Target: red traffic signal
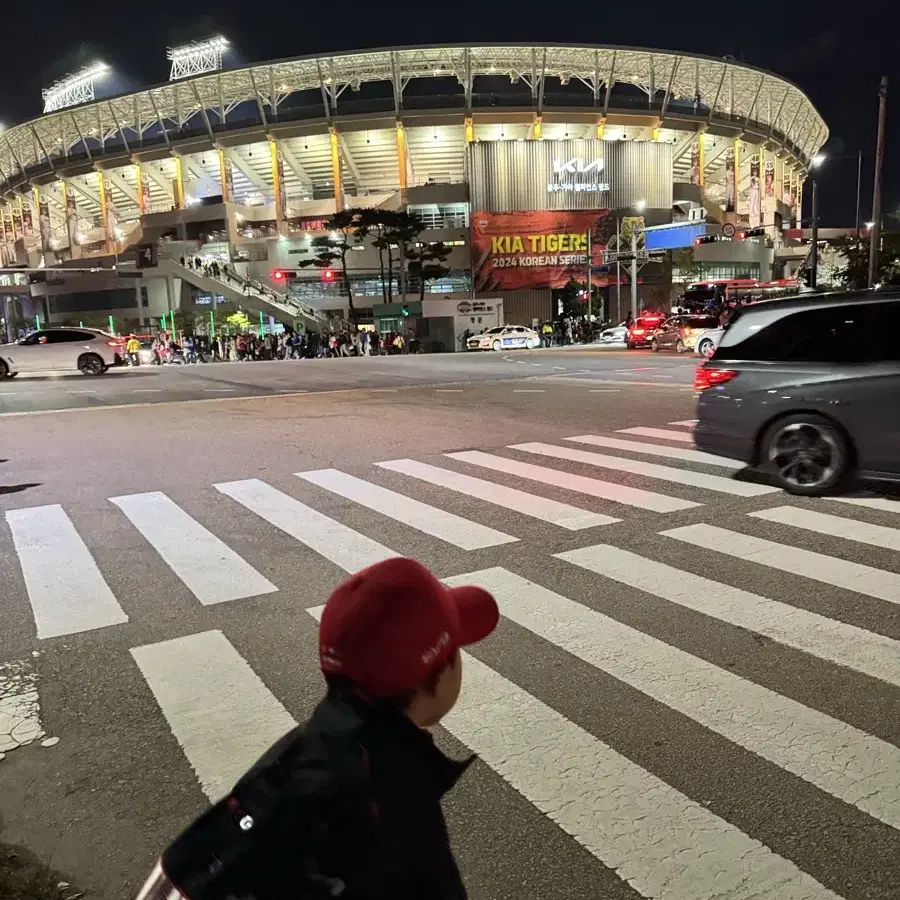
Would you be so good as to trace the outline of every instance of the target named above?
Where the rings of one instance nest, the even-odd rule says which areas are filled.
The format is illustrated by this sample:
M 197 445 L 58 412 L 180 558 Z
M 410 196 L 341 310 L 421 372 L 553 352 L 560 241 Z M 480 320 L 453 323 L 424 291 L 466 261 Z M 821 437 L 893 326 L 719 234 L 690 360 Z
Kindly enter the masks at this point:
M 272 272 L 273 281 L 288 281 L 297 277 L 297 271 L 277 269 Z
M 331 282 L 335 280 L 335 272 L 330 269 L 324 269 L 322 275 L 322 280 L 327 282 Z
M 279 270 L 275 270 L 273 273 L 273 278 L 277 281 L 284 280 L 285 276 L 283 271 Z

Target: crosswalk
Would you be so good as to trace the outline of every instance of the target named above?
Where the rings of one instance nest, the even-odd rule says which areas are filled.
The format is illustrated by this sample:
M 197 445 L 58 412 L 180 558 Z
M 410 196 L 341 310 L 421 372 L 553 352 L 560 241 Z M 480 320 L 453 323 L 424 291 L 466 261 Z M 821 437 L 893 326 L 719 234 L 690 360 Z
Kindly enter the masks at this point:
M 865 824 L 873 840 L 900 851 L 900 733 L 898 727 L 803 689 L 808 681 L 839 684 L 900 704 L 900 640 L 895 639 L 900 588 L 900 503 L 874 496 L 797 501 L 764 484 L 734 479 L 736 464 L 690 447 L 691 420 L 496 448 L 452 451 L 426 461 L 405 458 L 380 461 L 352 474 L 333 467 L 287 474 L 277 487 L 255 477 L 210 485 L 213 508 L 238 532 L 244 522 L 275 530 L 335 568 L 335 579 L 403 551 L 399 536 L 415 532 L 440 549 L 450 571 L 438 571 L 448 584 L 479 584 L 496 595 L 503 618 L 496 641 L 527 641 L 528 655 L 476 647 L 464 660 L 464 693 L 443 727 L 477 755 L 505 790 L 514 790 L 639 896 L 656 900 L 835 900 L 863 897 L 799 851 L 795 841 L 761 840 L 764 829 L 709 806 L 705 796 L 669 778 L 619 744 L 615 722 L 628 723 L 636 703 L 676 716 L 700 749 L 713 742 L 738 772 L 749 758 L 767 766 L 768 789 L 788 795 L 796 793 Z M 220 798 L 243 771 L 300 717 L 263 659 L 245 657 L 238 635 L 219 625 L 130 647 L 130 658 L 193 777 L 210 802 Z M 112 579 L 79 529 L 77 510 L 51 505 L 6 511 L 9 545 L 17 558 L 23 592 L 40 641 L 122 626 L 141 615 L 140 607 L 113 592 Z M 224 540 L 218 519 L 159 490 L 109 498 L 115 526 L 150 548 L 202 608 L 253 600 L 275 605 L 296 603 L 296 585 L 282 583 L 264 558 L 245 558 Z M 605 720 L 583 713 L 519 669 L 546 658 L 570 660 L 572 689 L 596 677 L 630 692 L 597 699 Z M 718 644 L 748 635 L 777 649 L 780 669 L 798 674 L 796 684 L 732 662 Z M 547 565 L 520 572 L 523 545 Z M 307 616 L 319 617 L 322 591 L 310 592 Z M 696 637 L 707 630 L 716 637 L 707 648 Z

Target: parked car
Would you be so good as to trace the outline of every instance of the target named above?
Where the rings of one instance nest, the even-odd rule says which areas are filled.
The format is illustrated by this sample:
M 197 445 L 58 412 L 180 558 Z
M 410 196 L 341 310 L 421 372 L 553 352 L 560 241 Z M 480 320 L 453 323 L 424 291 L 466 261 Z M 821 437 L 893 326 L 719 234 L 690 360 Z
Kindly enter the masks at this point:
M 79 371 L 87 375 L 99 375 L 105 373 L 110 367 L 123 364 L 125 357 L 125 340 L 96 329 L 58 327 L 38 330 L 12 344 L 0 344 L 0 378 L 11 377 L 21 373 L 51 371 Z
M 696 340 L 700 333 L 718 325 L 718 319 L 713 316 L 689 315 L 677 315 L 671 317 L 660 324 L 650 338 L 650 348 L 655 352 L 666 349 L 673 349 L 679 353 L 683 353 L 694 348 Z
M 603 330 L 599 335 L 598 342 L 605 345 L 625 345 L 627 339 L 628 331 L 627 325 L 623 322 L 618 325 Z
M 494 350 L 494 351 L 525 348 L 532 349 L 539 347 L 541 342 L 540 335 L 532 329 L 522 326 L 507 325 L 492 328 L 479 335 L 475 335 L 467 341 L 467 350 Z
M 664 316 L 657 314 L 644 314 L 636 319 L 628 331 L 626 339 L 626 348 L 633 349 L 641 347 L 649 347 L 653 333 L 664 320 Z
M 699 394 L 695 443 L 700 450 L 762 468 L 784 489 L 795 494 L 815 496 L 835 490 L 855 476 L 862 480 L 900 481 L 900 292 L 865 291 L 848 293 L 811 295 L 756 303 L 742 308 L 727 326 L 713 356 L 698 367 L 694 385 Z

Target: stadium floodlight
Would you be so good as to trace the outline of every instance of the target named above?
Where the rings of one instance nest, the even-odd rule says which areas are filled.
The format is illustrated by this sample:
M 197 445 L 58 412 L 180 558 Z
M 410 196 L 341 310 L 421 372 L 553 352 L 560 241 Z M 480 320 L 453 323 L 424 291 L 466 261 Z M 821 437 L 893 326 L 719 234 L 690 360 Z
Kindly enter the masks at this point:
M 188 77 L 218 70 L 222 68 L 222 56 L 230 44 L 223 36 L 216 36 L 207 40 L 194 42 L 174 48 L 170 48 L 167 52 L 167 58 L 171 60 L 170 81 L 178 80 Z
M 44 102 L 44 113 L 50 112 L 90 102 L 95 99 L 94 83 L 108 73 L 109 68 L 105 63 L 96 62 L 79 70 L 75 73 L 60 80 L 42 91 Z

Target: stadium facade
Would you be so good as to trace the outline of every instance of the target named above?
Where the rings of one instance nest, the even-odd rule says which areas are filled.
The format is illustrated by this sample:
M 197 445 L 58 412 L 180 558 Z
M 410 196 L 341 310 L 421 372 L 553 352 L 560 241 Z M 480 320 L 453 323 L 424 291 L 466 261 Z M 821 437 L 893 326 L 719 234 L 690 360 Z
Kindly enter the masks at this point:
M 300 265 L 330 214 L 350 206 L 413 210 L 427 222 L 421 240 L 449 243 L 448 275 L 426 286 L 424 317 L 455 311 L 482 327 L 495 315 L 526 324 L 553 315 L 553 293 L 571 277 L 584 279 L 590 254 L 592 283 L 608 288 L 609 313 L 616 316 L 623 276 L 608 254 L 634 229 L 671 224 L 647 234 L 647 247 L 678 248 L 732 225 L 766 228 L 764 239 L 714 242 L 695 248 L 691 278 L 777 277 L 787 229 L 800 226 L 803 184 L 814 156 L 829 135 L 825 122 L 801 89 L 774 74 L 729 60 L 626 47 L 514 45 L 398 48 L 274 62 L 188 77 L 128 95 L 100 99 L 47 114 L 0 132 L 0 249 L 7 272 L 0 276 L 7 325 L 38 315 L 54 323 L 107 314 L 129 329 L 175 309 L 200 315 L 223 300 L 239 302 L 252 313 L 313 326 L 327 309 L 346 316 L 345 285 Z M 384 306 L 376 251 L 363 246 L 350 259 L 351 285 L 363 318 L 389 328 L 398 309 Z M 217 261 L 283 295 L 250 289 L 242 294 L 181 264 L 182 257 Z M 123 277 L 141 246 L 158 257 L 140 280 Z M 642 301 L 650 302 L 663 284 L 652 263 L 641 270 Z M 9 273 L 9 267 L 46 268 L 42 274 Z M 417 290 L 394 300 L 419 300 Z

